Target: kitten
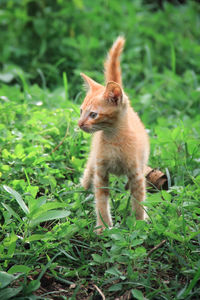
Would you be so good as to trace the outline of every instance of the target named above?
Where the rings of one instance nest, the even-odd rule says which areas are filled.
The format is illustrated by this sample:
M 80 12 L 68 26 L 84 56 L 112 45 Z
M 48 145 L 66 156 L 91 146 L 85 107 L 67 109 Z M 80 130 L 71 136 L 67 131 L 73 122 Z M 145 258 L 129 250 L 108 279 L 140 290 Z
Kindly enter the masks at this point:
M 91 150 L 81 183 L 84 188 L 88 189 L 93 181 L 95 196 L 98 232 L 99 234 L 106 224 L 111 228 L 112 222 L 108 200 L 109 196 L 109 190 L 108 185 L 109 173 L 117 175 L 126 175 L 128 178 L 128 184 L 131 194 L 132 206 L 138 220 L 144 220 L 144 211 L 141 203 L 145 198 L 145 179 L 144 172 L 147 165 L 149 153 L 149 139 L 144 127 L 136 112 L 131 108 L 129 100 L 122 87 L 120 64 L 119 60 L 125 41 L 123 37 L 118 37 L 110 50 L 107 58 L 105 62 L 105 72 L 106 86 L 101 85 L 82 73 L 81 74 L 85 82 L 87 89 L 87 94 L 81 106 L 81 115 L 78 124 L 83 131 L 90 133 L 94 133 L 93 137 Z

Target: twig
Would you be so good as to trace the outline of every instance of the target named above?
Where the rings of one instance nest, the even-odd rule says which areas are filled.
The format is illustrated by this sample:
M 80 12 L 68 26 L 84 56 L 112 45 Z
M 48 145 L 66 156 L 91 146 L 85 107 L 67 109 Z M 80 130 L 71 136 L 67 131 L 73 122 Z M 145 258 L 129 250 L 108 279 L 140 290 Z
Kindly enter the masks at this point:
M 53 149 L 51 153 L 54 153 L 63 143 L 67 136 L 69 132 L 69 122 L 68 124 L 65 135 L 64 137 L 58 145 Z
M 156 250 L 162 246 L 166 243 L 166 240 L 164 240 L 162 241 L 148 252 L 147 257 L 148 257 Z
M 104 295 L 100 289 L 94 284 L 94 286 L 99 293 L 102 297 L 102 300 L 106 300 L 105 296 Z

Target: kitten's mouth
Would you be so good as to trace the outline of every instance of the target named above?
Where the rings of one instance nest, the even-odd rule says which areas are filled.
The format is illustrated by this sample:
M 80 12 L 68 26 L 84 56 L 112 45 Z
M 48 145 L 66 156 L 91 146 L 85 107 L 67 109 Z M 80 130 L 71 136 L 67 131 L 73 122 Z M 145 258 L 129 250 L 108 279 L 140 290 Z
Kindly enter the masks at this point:
M 93 128 L 89 128 L 87 127 L 81 126 L 80 129 L 87 133 L 91 133 L 95 131 L 91 129 Z

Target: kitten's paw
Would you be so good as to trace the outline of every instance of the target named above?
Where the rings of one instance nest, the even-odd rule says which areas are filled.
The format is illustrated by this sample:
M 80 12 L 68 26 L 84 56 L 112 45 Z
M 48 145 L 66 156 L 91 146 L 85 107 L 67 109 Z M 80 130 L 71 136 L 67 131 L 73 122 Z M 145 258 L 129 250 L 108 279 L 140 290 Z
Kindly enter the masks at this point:
M 94 230 L 94 232 L 98 235 L 100 235 L 103 231 L 105 228 L 106 227 L 101 226 L 101 227 Z
M 112 226 L 110 227 L 101 226 L 101 227 L 94 230 L 94 232 L 98 235 L 99 235 L 107 228 L 108 229 L 112 229 L 113 227 Z
M 103 224 L 97 224 L 96 226 L 97 228 L 93 231 L 96 232 L 97 235 L 101 234 L 106 228 L 108 229 L 112 229 L 113 227 L 112 222 L 109 222 L 108 226 L 106 226 Z

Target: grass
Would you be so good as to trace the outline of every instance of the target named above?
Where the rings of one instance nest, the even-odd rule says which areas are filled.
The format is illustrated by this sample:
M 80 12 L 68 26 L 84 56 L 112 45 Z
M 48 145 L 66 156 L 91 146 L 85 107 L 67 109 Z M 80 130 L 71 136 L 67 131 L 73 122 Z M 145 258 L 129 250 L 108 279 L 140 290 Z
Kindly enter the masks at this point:
M 183 121 L 173 119 L 159 118 L 150 131 L 152 148 L 151 165 L 167 168 L 172 184 L 170 190 L 148 195 L 145 205 L 148 209 L 149 222 L 136 221 L 134 216 L 129 216 L 129 195 L 124 189 L 123 179 L 118 182 L 113 176 L 111 188 L 112 210 L 115 227 L 106 231 L 99 237 L 94 233 L 95 219 L 93 208 L 93 191 L 84 192 L 79 183 L 89 148 L 88 135 L 78 130 L 79 106 L 66 99 L 66 86 L 53 92 L 45 91 L 37 86 L 28 86 L 28 90 L 21 91 L 17 86 L 11 88 L 3 84 L 1 88 L 1 131 L 1 140 L 2 158 L 0 166 L 1 182 L 1 233 L 0 258 L 3 277 L 2 282 L 9 278 L 7 284 L 15 281 L 11 291 L 18 297 L 32 297 L 33 293 L 40 299 L 51 299 L 57 295 L 64 295 L 59 299 L 83 299 L 92 294 L 94 299 L 99 293 L 95 285 L 104 293 L 107 299 L 113 299 L 118 295 L 132 294 L 136 299 L 197 299 L 200 291 L 197 282 L 199 278 L 199 212 L 200 177 L 198 168 L 199 160 L 199 114 L 193 119 L 188 117 Z M 151 252 L 153 247 L 164 241 L 161 247 Z M 6 285 L 2 291 L 7 294 L 10 288 Z M 46 289 L 54 293 L 47 294 Z
M 78 76 L 79 68 L 102 83 L 101 65 L 105 54 L 103 49 L 110 46 L 113 37 L 106 37 L 103 43 L 102 33 L 105 27 L 98 29 L 101 19 L 97 13 L 98 7 L 92 6 L 87 18 L 83 17 L 83 29 L 91 19 L 93 13 L 96 17 L 93 30 L 96 34 L 89 47 L 86 40 L 81 36 L 75 36 L 74 43 L 80 43 L 81 57 L 74 58 L 78 65 L 74 69 L 74 77 L 70 76 L 71 72 L 61 72 L 54 88 L 48 89 L 48 77 L 44 72 L 41 86 L 31 82 L 25 71 L 19 70 L 12 81 L 5 82 L 6 70 L 1 78 L 0 91 L 0 225 L 0 295 L 2 299 L 70 299 L 117 299 L 199 299 L 200 261 L 199 257 L 200 233 L 199 219 L 200 211 L 200 156 L 200 115 L 200 86 L 197 30 L 198 18 L 196 14 L 196 5 L 192 3 L 177 8 L 169 5 L 162 11 L 150 12 L 145 5 L 142 11 L 140 1 L 135 2 L 135 20 L 131 15 L 123 26 L 135 25 L 135 37 L 133 43 L 131 37 L 127 32 L 127 44 L 122 61 L 125 88 L 135 109 L 140 115 L 149 133 L 151 141 L 150 165 L 161 169 L 167 174 L 170 185 L 169 190 L 147 195 L 144 205 L 148 209 L 149 221 L 138 221 L 131 215 L 129 194 L 125 189 L 125 180 L 112 177 L 110 189 L 111 204 L 114 227 L 98 236 L 94 233 L 95 226 L 94 199 L 92 190 L 85 192 L 80 186 L 79 181 L 89 152 L 90 136 L 78 129 L 79 107 L 84 96 Z M 104 22 L 113 26 L 113 36 L 119 33 L 118 23 L 114 17 L 112 24 Z M 118 3 L 115 7 L 116 18 L 121 12 Z M 80 11 L 76 10 L 74 17 L 77 23 Z M 99 46 L 98 55 L 91 55 Z M 74 23 L 75 33 L 80 24 Z M 73 1 L 80 6 L 83 1 Z M 97 42 L 98 38 L 102 40 L 100 47 Z M 130 2 L 123 10 L 129 9 Z M 9 44 L 5 44 L 4 55 L 6 50 Z M 50 77 L 53 82 L 54 71 Z M 183 18 L 177 17 L 179 12 Z M 105 10 L 105 16 L 110 12 Z M 36 58 L 35 65 L 39 64 Z

